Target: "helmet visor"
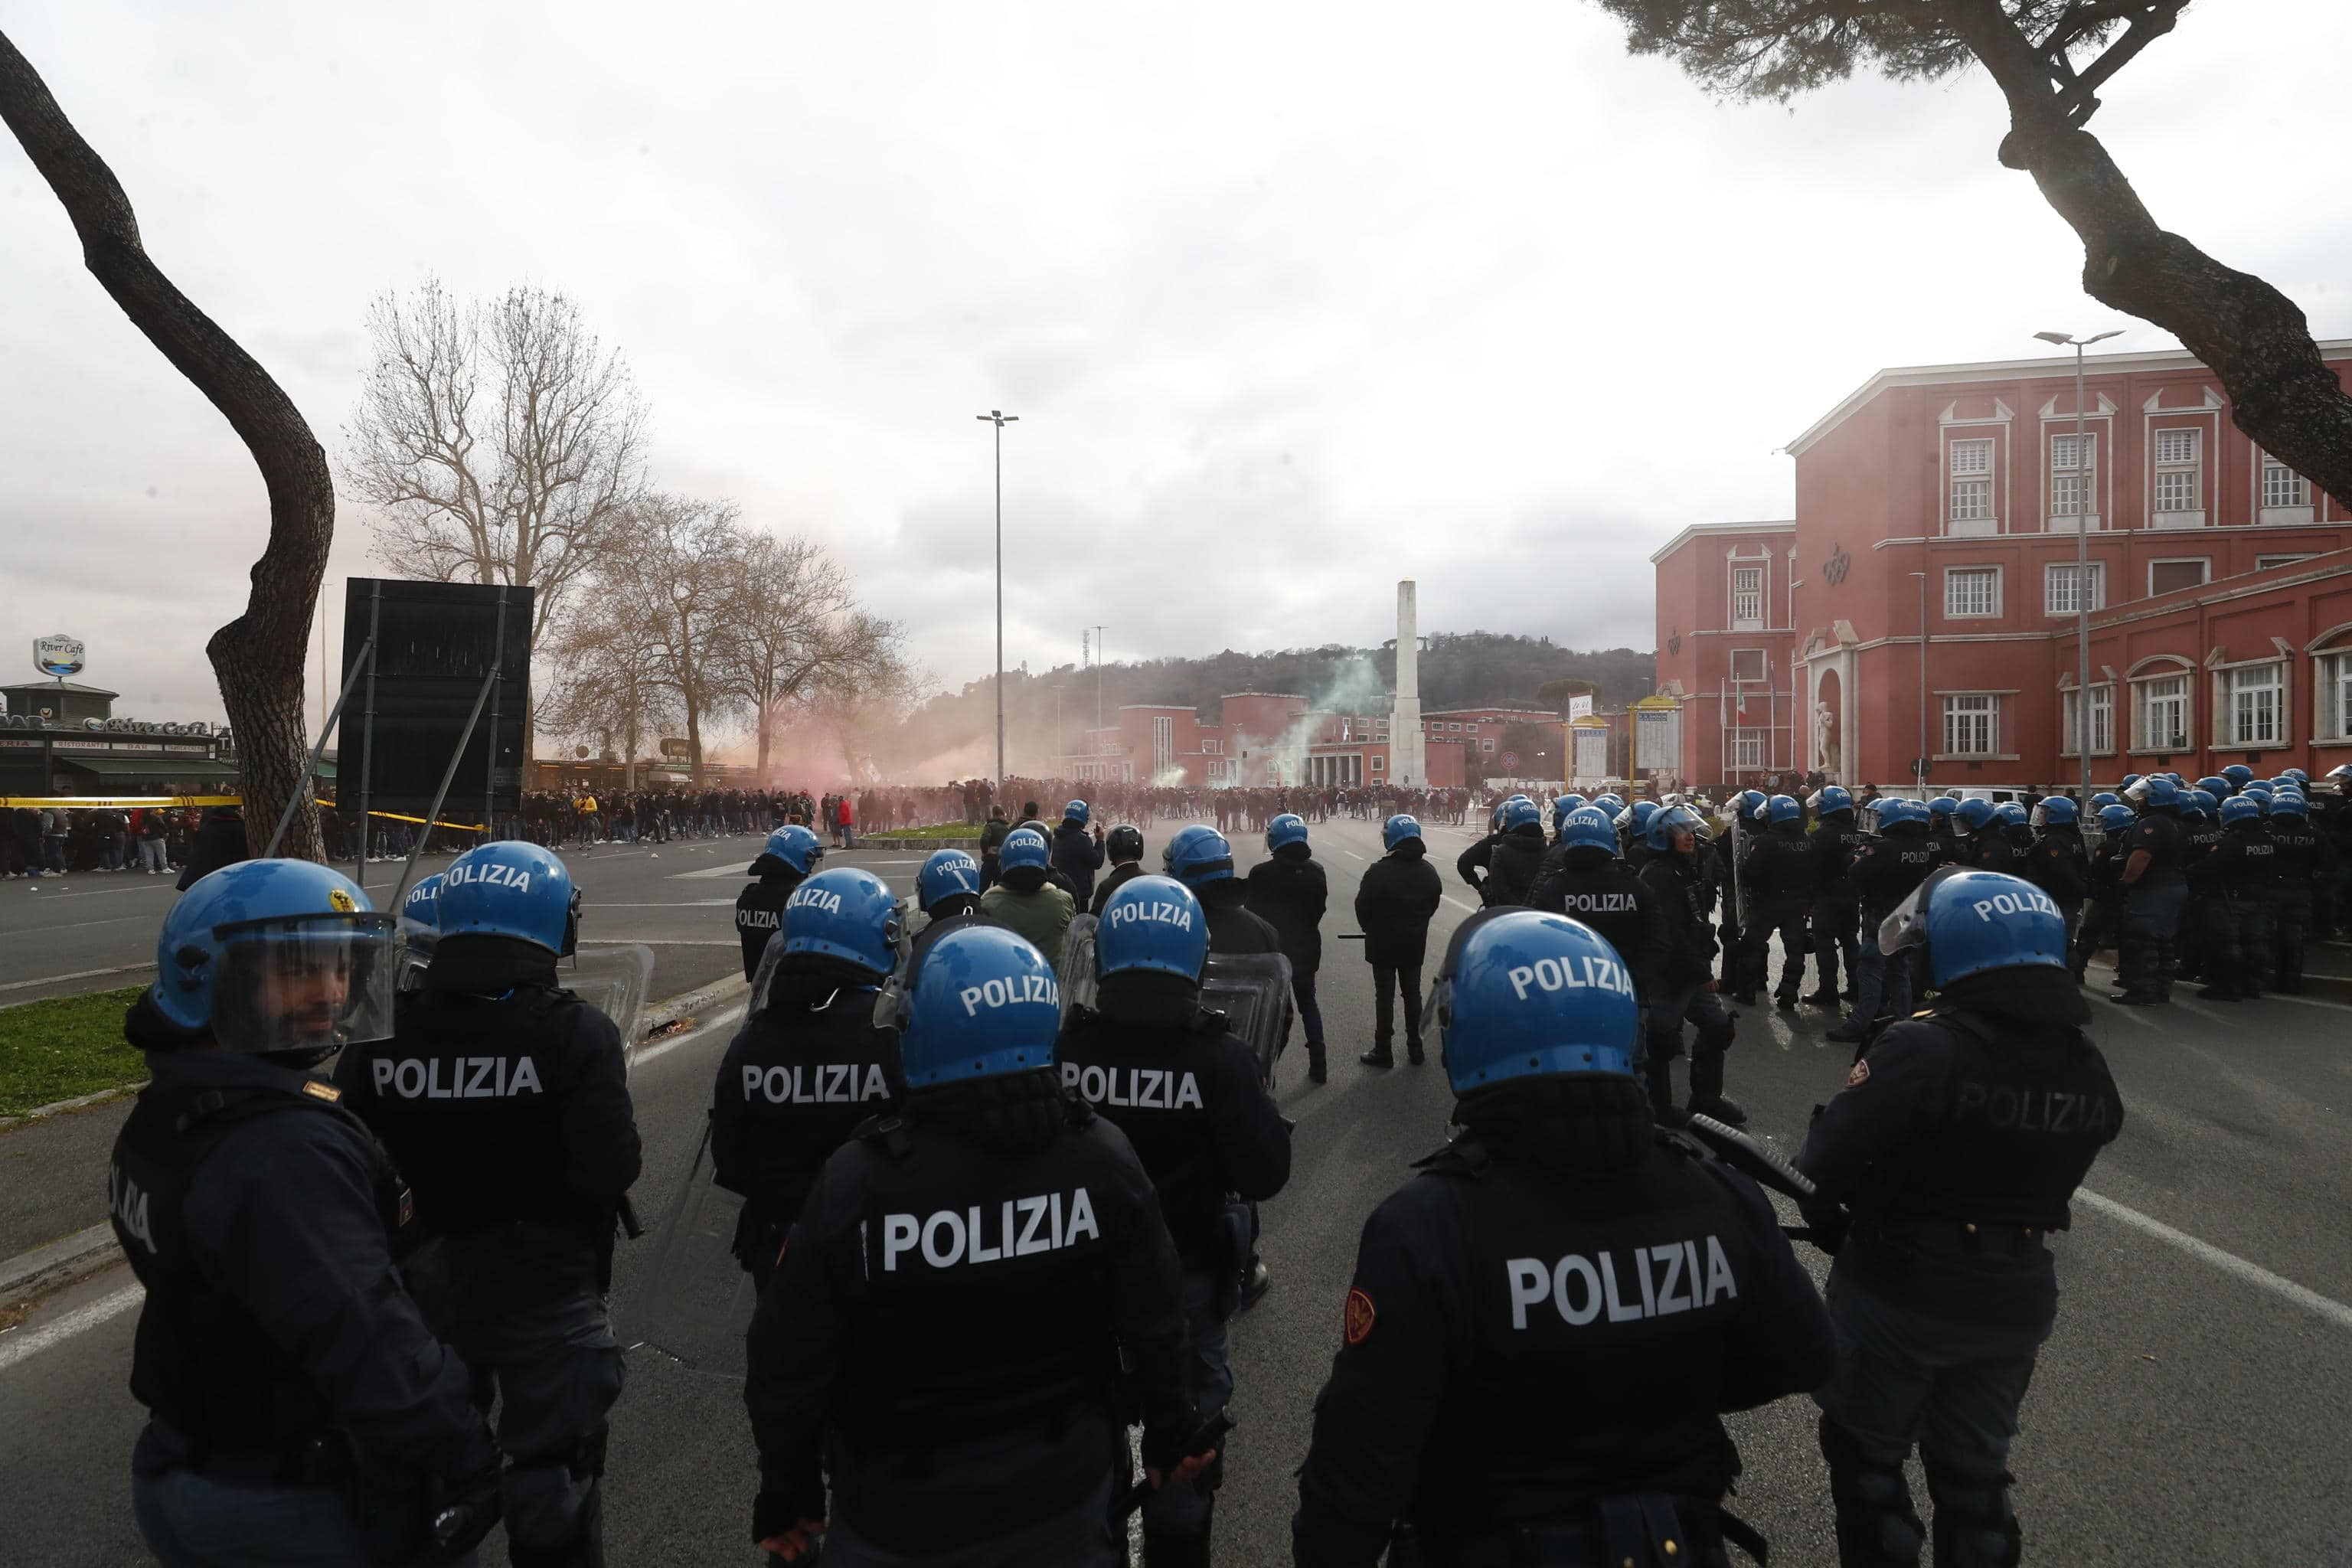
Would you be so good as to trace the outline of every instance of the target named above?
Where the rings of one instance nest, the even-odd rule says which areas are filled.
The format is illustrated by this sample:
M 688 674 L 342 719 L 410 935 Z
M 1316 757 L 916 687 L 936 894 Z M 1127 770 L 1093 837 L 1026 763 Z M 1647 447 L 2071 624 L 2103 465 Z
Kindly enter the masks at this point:
M 394 997 L 397 971 L 394 917 L 384 913 L 337 913 L 275 919 L 221 928 L 222 951 L 213 989 L 212 1020 L 214 1039 L 225 1049 L 245 1053 L 330 1052 L 350 1044 L 386 1038 L 394 1033 Z
M 1880 926 L 1877 939 L 1880 953 L 1892 956 L 1912 947 L 1924 946 L 1927 940 L 1927 921 L 1933 892 L 1938 884 L 1961 867 L 1946 867 L 1930 875 L 1885 918 Z

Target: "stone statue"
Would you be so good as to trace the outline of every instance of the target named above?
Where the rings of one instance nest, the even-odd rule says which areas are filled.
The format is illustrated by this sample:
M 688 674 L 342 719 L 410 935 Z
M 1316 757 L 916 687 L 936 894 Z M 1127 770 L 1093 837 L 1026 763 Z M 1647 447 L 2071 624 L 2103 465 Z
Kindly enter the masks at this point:
M 1824 701 L 1817 704 L 1813 716 L 1814 751 L 1817 767 L 1832 775 L 1838 771 L 1840 748 L 1836 733 L 1836 718 L 1831 706 Z

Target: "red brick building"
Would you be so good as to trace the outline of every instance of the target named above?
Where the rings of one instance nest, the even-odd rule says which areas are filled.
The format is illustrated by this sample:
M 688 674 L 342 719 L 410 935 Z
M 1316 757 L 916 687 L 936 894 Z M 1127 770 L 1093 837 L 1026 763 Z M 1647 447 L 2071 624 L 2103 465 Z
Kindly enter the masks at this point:
M 1812 771 L 1846 784 L 1906 784 L 1924 742 L 1930 786 L 2000 790 L 2073 784 L 2080 764 L 2070 735 L 2076 675 L 2076 593 L 2087 590 L 2093 612 L 2089 726 L 2095 786 L 2160 767 L 2195 776 L 2242 761 L 2266 773 L 2294 764 L 2317 773 L 2352 756 L 2352 518 L 2236 429 L 2217 379 L 2189 355 L 2174 352 L 2092 356 L 2078 450 L 2072 357 L 1882 371 L 1793 441 L 1797 501 L 1794 523 L 1700 525 L 1657 552 L 1660 691 L 1682 699 L 1681 778 L 1700 784 Z M 2077 584 L 2077 515 L 2087 505 L 2090 580 Z M 2352 363 L 2352 341 L 2321 345 L 2341 375 Z
M 1391 767 L 1390 713 L 1346 713 L 1311 708 L 1307 698 L 1293 694 L 1245 692 L 1228 694 L 1220 699 L 1220 723 L 1203 723 L 1191 706 L 1125 705 L 1118 710 L 1118 724 L 1084 731 L 1084 751 L 1057 760 L 1066 777 L 1214 787 L 1280 785 L 1347 786 L 1384 784 Z M 1430 787 L 1457 786 L 1465 782 L 1465 750 L 1460 734 L 1440 734 L 1433 714 L 1426 759 Z M 1499 716 L 1505 710 L 1480 710 Z

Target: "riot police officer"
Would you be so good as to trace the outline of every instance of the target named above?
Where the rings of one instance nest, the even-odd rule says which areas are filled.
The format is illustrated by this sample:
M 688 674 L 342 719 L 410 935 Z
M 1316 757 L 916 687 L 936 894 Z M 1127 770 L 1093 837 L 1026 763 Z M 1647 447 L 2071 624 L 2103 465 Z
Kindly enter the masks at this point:
M 2316 900 L 2315 890 L 2332 887 L 2335 878 L 2334 846 L 2310 824 L 2307 797 L 2299 790 L 2277 794 L 2267 822 L 2271 837 L 2276 847 L 2277 877 L 2272 890 L 2272 948 L 2274 968 L 2271 980 L 2273 988 L 2287 995 L 2302 992 L 2305 947 Z
M 348 1051 L 335 1069 L 351 1108 L 374 1129 L 414 1188 L 417 1220 L 430 1238 L 411 1271 L 446 1280 L 449 1337 L 484 1390 L 499 1395 L 499 1442 L 512 1461 L 502 1483 L 510 1556 L 519 1568 L 601 1564 L 601 1477 L 610 1408 L 621 1391 L 625 1369 L 605 1302 L 617 1224 L 641 1164 L 622 1038 L 613 1020 L 560 986 L 557 962 L 575 946 L 578 901 L 568 870 L 553 853 L 526 841 L 493 841 L 460 855 L 446 870 L 437 911 L 439 939 L 421 989 L 401 996 L 394 1036 Z
M 1485 878 L 1467 877 L 1478 889 L 1486 908 L 1524 904 L 1546 851 L 1541 810 L 1532 799 L 1517 795 L 1504 804 L 1500 833 L 1493 837 L 1484 867 Z
M 1817 792 L 1813 800 L 1816 826 L 1810 839 L 1815 876 L 1812 889 L 1810 930 L 1820 980 L 1814 992 L 1802 999 L 1834 1011 L 1841 1004 L 1841 963 L 1843 959 L 1843 995 L 1853 996 L 1858 988 L 1860 900 L 1852 868 L 1856 853 L 1869 840 L 1856 825 L 1853 798 L 1843 787 L 1829 784 Z
M 2063 795 L 2045 797 L 2038 806 L 2042 831 L 2024 856 L 2017 872 L 2053 898 L 2066 922 L 2070 942 L 2080 926 L 2084 901 L 2088 893 L 2090 857 L 2079 832 L 2077 803 Z
M 1782 972 L 1774 991 L 1776 1004 L 1784 1010 L 1796 1007 L 1805 970 L 1806 921 L 1811 908 L 1815 873 L 1812 852 L 1804 833 L 1801 805 L 1790 795 L 1773 795 L 1767 804 L 1768 830 L 1747 845 L 1740 869 L 1741 885 L 1749 905 L 1742 922 L 1745 954 L 1740 997 L 1745 1002 L 1764 984 L 1769 970 L 1769 942 L 1777 933 L 1782 945 Z
M 1141 860 L 1146 848 L 1140 828 L 1129 824 L 1121 824 L 1110 829 L 1105 839 L 1106 853 L 1111 867 L 1109 874 L 1096 887 L 1088 911 L 1098 917 L 1110 893 L 1126 881 L 1142 874 Z
M 735 920 L 741 945 L 744 979 L 753 979 L 767 944 L 780 926 L 782 912 L 793 889 L 810 874 L 824 853 L 824 844 L 811 828 L 794 824 L 772 831 L 748 872 L 758 879 L 746 885 L 736 899 Z
M 1076 910 L 1086 910 L 1091 903 L 1097 874 L 1106 860 L 1104 831 L 1099 824 L 1093 825 L 1089 833 L 1091 808 L 1087 801 L 1075 798 L 1066 804 L 1063 819 L 1053 831 L 1050 843 L 1050 864 L 1067 879 Z
M 1315 987 L 1322 951 L 1320 926 L 1328 902 L 1328 879 L 1322 866 L 1312 858 L 1306 821 L 1295 814 L 1284 813 L 1270 820 L 1265 837 L 1270 858 L 1251 868 L 1246 882 L 1246 907 L 1275 928 L 1281 951 L 1291 965 L 1293 999 L 1306 1031 L 1310 1081 L 1327 1082 L 1326 1040 Z
M 2125 1005 L 2159 1005 L 2169 1001 L 2177 934 L 2187 893 L 2184 868 L 2188 837 L 2179 818 L 2180 791 L 2167 778 L 2157 776 L 2142 779 L 2145 809 L 2126 834 L 2117 883 L 2123 891 L 2124 915 L 2118 965 L 2119 988 L 2110 994 L 2109 1001 Z
M 1657 802 L 1637 799 L 1618 816 L 1616 823 L 1622 845 L 1622 853 L 1627 867 L 1638 875 L 1645 864 L 1650 852 L 1646 836 L 1648 819 L 1660 807 Z
M 256 858 L 198 879 L 165 917 L 157 943 L 159 979 L 126 1014 L 125 1037 L 144 1053 L 152 1077 L 116 1139 L 107 1190 L 113 1231 L 145 1292 L 135 1337 L 130 1387 L 151 1415 L 132 1457 L 132 1503 L 142 1536 L 160 1560 L 176 1564 L 396 1563 L 425 1547 L 436 1512 L 450 1507 L 445 1548 L 466 1553 L 498 1518 L 498 1456 L 458 1356 L 438 1342 L 402 1285 L 393 1251 L 404 1196 L 373 1138 L 340 1104 L 341 1091 L 309 1070 L 343 1045 L 388 1034 L 393 1023 L 393 917 L 373 912 L 364 892 L 342 875 L 307 861 Z
M 2088 961 L 2112 940 L 2119 944 L 2123 928 L 2126 891 L 2120 879 L 2128 852 L 2130 833 L 2138 819 L 2130 806 L 2112 801 L 2097 809 L 2103 837 L 2087 869 L 2087 902 L 2072 948 L 2070 968 L 2078 985 L 2084 982 Z
M 1724 1096 L 1724 1058 L 1736 1034 L 1736 1021 L 1724 1005 L 1712 973 L 1716 942 L 1706 917 L 1706 873 L 1698 842 L 1699 818 L 1688 806 L 1674 805 L 1652 814 L 1647 831 L 1651 856 L 1639 879 L 1654 895 L 1667 925 L 1667 941 L 1657 964 L 1657 990 L 1645 1000 L 1646 1056 L 1644 1076 L 1655 1116 L 1662 1123 L 1675 1120 L 1670 1062 L 1683 1052 L 1682 1027 L 1686 1021 L 1696 1027 L 1691 1053 L 1689 1109 L 1738 1127 L 1747 1120 L 1741 1107 Z
M 1879 926 L 1934 869 L 1937 852 L 1930 835 L 1930 814 L 1922 802 L 1897 797 L 1879 801 L 1880 837 L 1867 843 L 1855 858 L 1853 874 L 1859 898 L 1862 929 L 1872 939 L 1862 942 L 1857 955 L 1856 994 L 1853 1011 L 1842 1024 L 1827 1032 L 1826 1038 L 1844 1043 L 1862 1043 L 1882 1017 L 1901 1017 L 1910 1010 L 1911 979 L 1908 962 L 1890 962 L 1878 949 L 1874 937 Z
M 751 1325 L 745 1397 L 761 1468 L 751 1538 L 791 1562 L 805 1557 L 822 1532 L 826 1568 L 1029 1563 L 1105 1568 L 1119 1560 L 1110 1521 L 1129 1400 L 1142 1407 L 1145 1464 L 1165 1480 L 1191 1481 L 1213 1456 L 1191 1446 L 1201 1426 L 1188 1395 L 1180 1265 L 1149 1178 L 1122 1132 L 1063 1089 L 1053 1057 L 1061 1008 L 1053 964 L 1015 932 L 973 922 L 944 931 L 885 994 L 898 1029 L 907 1099 L 898 1115 L 871 1120 L 824 1164 Z M 1120 1383 L 1120 1352 L 1132 1359 L 1132 1379 Z
M 1049 880 L 1049 847 L 1045 833 L 1033 826 L 1023 826 L 1005 836 L 1001 853 L 1002 870 L 996 884 L 982 894 L 980 908 L 991 920 L 1014 931 L 1058 963 L 1065 951 L 1066 932 L 1077 907 L 1072 895 Z
M 1055 1047 L 1063 1083 L 1124 1132 L 1153 1184 L 1182 1269 L 1192 1401 L 1204 1412 L 1223 1407 L 1232 1391 L 1226 1323 L 1237 1308 L 1250 1238 L 1247 1213 L 1229 1211 L 1228 1195 L 1252 1203 L 1273 1198 L 1286 1182 L 1290 1164 L 1290 1129 L 1260 1083 L 1255 1058 L 1225 1026 L 1224 1016 L 1201 1008 L 1199 981 L 1208 952 L 1208 931 L 1199 902 L 1185 886 L 1165 877 L 1142 877 L 1125 884 L 1106 906 L 1097 941 L 1097 1006 L 1073 1012 Z M 1145 1568 L 1208 1563 L 1215 1477 L 1163 1489 L 1143 1501 Z
M 1882 950 L 1914 956 L 1938 994 L 1934 1007 L 1888 1029 L 1853 1068 L 1843 1089 L 1815 1118 L 1798 1164 L 1820 1188 L 1806 1214 L 1836 1253 L 1827 1296 L 1841 1343 L 1837 1376 L 1817 1393 L 1843 1568 L 1912 1568 L 1924 1536 L 1902 1469 L 1916 1437 L 1934 1508 L 1934 1559 L 1938 1568 L 2014 1568 L 2022 1548 L 2009 1496 L 2008 1452 L 2037 1352 L 2053 1325 L 2058 1290 L 2046 1233 L 2068 1226 L 2070 1200 L 2099 1151 L 2118 1133 L 2124 1109 L 2103 1058 L 2083 1032 L 2089 1010 L 2066 972 L 2065 929 L 2053 900 L 2020 879 L 1951 867 L 1933 874 L 1880 930 Z
M 917 900 L 919 910 L 927 917 L 927 931 L 948 921 L 979 913 L 982 895 L 981 868 L 965 850 L 943 847 L 927 858 L 917 876 Z
M 802 884 L 785 908 L 777 961 L 770 966 L 718 1068 L 709 1118 L 713 1177 L 719 1185 L 743 1195 L 732 1251 L 762 1290 L 819 1168 L 861 1121 L 894 1108 L 899 1093 L 895 1037 L 875 1021 L 875 994 L 898 964 L 904 931 L 902 908 L 881 879 L 866 870 L 844 867 L 819 872 Z M 970 880 L 976 885 L 978 868 L 965 856 Z
M 1959 863 L 1963 857 L 1963 837 L 1957 817 L 1961 802 L 1953 796 L 1938 795 L 1927 802 L 1930 816 L 1930 838 L 1936 849 L 1937 867 Z
M 1767 831 L 1769 825 L 1769 798 L 1760 791 L 1749 789 L 1734 795 L 1726 806 L 1727 828 L 1709 847 L 1713 858 L 1710 885 L 1727 890 L 1720 910 L 1719 945 L 1723 961 L 1722 984 L 1736 998 L 1752 1004 L 1759 981 L 1748 973 L 1743 925 L 1752 896 L 1739 877 L 1739 863 L 1748 843 Z
M 1671 940 L 1665 911 L 1658 898 L 1619 858 L 1617 836 L 1610 816 L 1601 807 L 1583 806 L 1573 809 L 1562 819 L 1559 842 L 1549 851 L 1527 902 L 1531 909 L 1566 915 L 1591 928 L 1612 946 L 1633 978 L 1638 997 L 1645 1003 L 1659 990 L 1659 973 Z
M 1397 999 L 1401 992 L 1408 1060 L 1416 1067 L 1424 1061 L 1420 983 L 1429 926 L 1443 900 L 1443 885 L 1436 869 L 1429 865 L 1420 823 L 1408 815 L 1389 816 L 1382 826 L 1383 857 L 1365 870 L 1351 907 L 1364 935 L 1364 958 L 1373 972 L 1374 1044 L 1358 1058 L 1363 1066 L 1385 1069 L 1393 1067 L 1392 1038 Z
M 1231 844 L 1213 827 L 1198 824 L 1180 830 L 1163 849 L 1163 874 L 1183 883 L 1200 900 L 1207 921 L 1212 953 L 1273 953 L 1283 952 L 1280 936 L 1272 923 L 1248 908 L 1249 887 L 1235 877 Z
M 2270 971 L 2271 927 L 2278 868 L 2278 853 L 2255 797 L 2241 794 L 2219 804 L 2220 836 L 2202 863 L 2195 910 L 2200 916 L 2203 935 L 2201 973 L 2206 982 L 2198 994 L 2202 1000 L 2257 1000 Z
M 1726 1537 L 1755 1539 L 1720 1509 L 1739 1464 L 1719 1416 L 1816 1386 L 1832 1373 L 1834 1347 L 1820 1300 L 1759 1190 L 1654 1125 L 1633 1065 L 1643 1026 L 1630 975 L 1593 931 L 1560 915 L 1515 909 L 1482 913 L 1458 928 L 1439 982 L 1439 1020 L 1459 1136 L 1376 1210 L 1365 1227 L 1343 1317 L 1343 1342 L 1318 1402 L 1293 1525 L 1294 1562 L 1319 1568 L 1370 1568 L 1401 1520 L 1415 1527 L 1427 1562 L 1458 1567 L 1531 1563 L 1570 1568 L 1721 1568 Z

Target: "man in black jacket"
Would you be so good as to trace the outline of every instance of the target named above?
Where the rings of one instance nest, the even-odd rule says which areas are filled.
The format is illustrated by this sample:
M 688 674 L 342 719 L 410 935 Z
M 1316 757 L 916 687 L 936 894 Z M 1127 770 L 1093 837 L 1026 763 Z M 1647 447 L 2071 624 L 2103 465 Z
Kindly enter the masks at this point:
M 1501 832 L 1486 841 L 1486 877 L 1481 880 L 1466 867 L 1460 867 L 1466 880 L 1478 889 L 1484 906 L 1488 909 L 1526 903 L 1546 852 L 1540 808 L 1530 798 L 1516 796 L 1503 804 Z
M 1820 789 L 1812 799 L 1817 826 L 1810 839 L 1815 874 L 1811 911 L 1811 938 L 1818 970 L 1818 985 L 1804 1000 L 1835 1011 L 1841 1000 L 1841 959 L 1844 996 L 1853 995 L 1858 978 L 1860 903 L 1853 875 L 1853 858 L 1867 838 L 1856 826 L 1853 800 L 1846 789 L 1831 784 Z
M 1110 873 L 1097 885 L 1088 912 L 1099 916 L 1109 895 L 1126 881 L 1142 873 L 1141 860 L 1145 847 L 1140 829 L 1134 826 L 1123 824 L 1110 829 L 1105 839 L 1105 850 L 1111 867 Z
M 1392 1068 L 1391 1040 L 1396 992 L 1402 987 L 1408 1059 L 1415 1066 L 1424 1061 L 1420 984 L 1428 929 L 1443 900 L 1443 885 L 1434 868 L 1428 865 L 1419 822 L 1402 815 L 1389 817 L 1381 831 L 1385 856 L 1364 871 L 1352 908 L 1364 935 L 1365 958 L 1372 967 L 1375 988 L 1375 1042 L 1359 1059 L 1365 1067 Z
M 1089 831 L 1090 807 L 1085 800 L 1072 800 L 1066 805 L 1064 818 L 1051 835 L 1049 864 L 1063 875 L 1076 909 L 1087 910 L 1093 898 L 1096 874 L 1105 860 L 1104 829 L 1097 824 Z
M 1307 1033 L 1309 1079 L 1318 1084 L 1327 1081 L 1326 1042 L 1314 987 L 1321 953 L 1320 924 L 1328 904 L 1328 882 L 1323 868 L 1312 858 L 1306 822 L 1295 814 L 1283 814 L 1268 824 L 1265 839 L 1271 857 L 1252 868 L 1247 879 L 1247 908 L 1274 926 L 1282 952 L 1291 963 L 1293 996 Z
M 1668 942 L 1658 969 L 1658 987 L 1645 1006 L 1647 1044 L 1645 1079 L 1654 1114 L 1663 1124 L 1675 1120 L 1670 1063 L 1683 1050 L 1682 1029 L 1686 1021 L 1697 1026 L 1691 1057 L 1689 1110 L 1736 1126 L 1746 1121 L 1743 1110 L 1724 1096 L 1725 1055 L 1735 1035 L 1736 1022 L 1723 1004 L 1713 973 L 1717 941 L 1706 915 L 1706 878 L 1697 835 L 1700 822 L 1688 807 L 1677 805 L 1653 813 L 1646 834 L 1653 852 L 1640 877 L 1657 899 L 1668 927 Z
M 1742 1002 L 1751 997 L 1747 984 L 1761 989 L 1769 974 L 1770 938 L 1779 935 L 1783 963 L 1774 994 L 1778 1006 L 1792 1011 L 1797 1005 L 1805 967 L 1806 928 L 1816 873 L 1799 802 L 1788 795 L 1772 795 L 1767 803 L 1768 830 L 1747 843 L 1739 868 L 1742 891 L 1749 902 L 1742 931 L 1744 952 Z

